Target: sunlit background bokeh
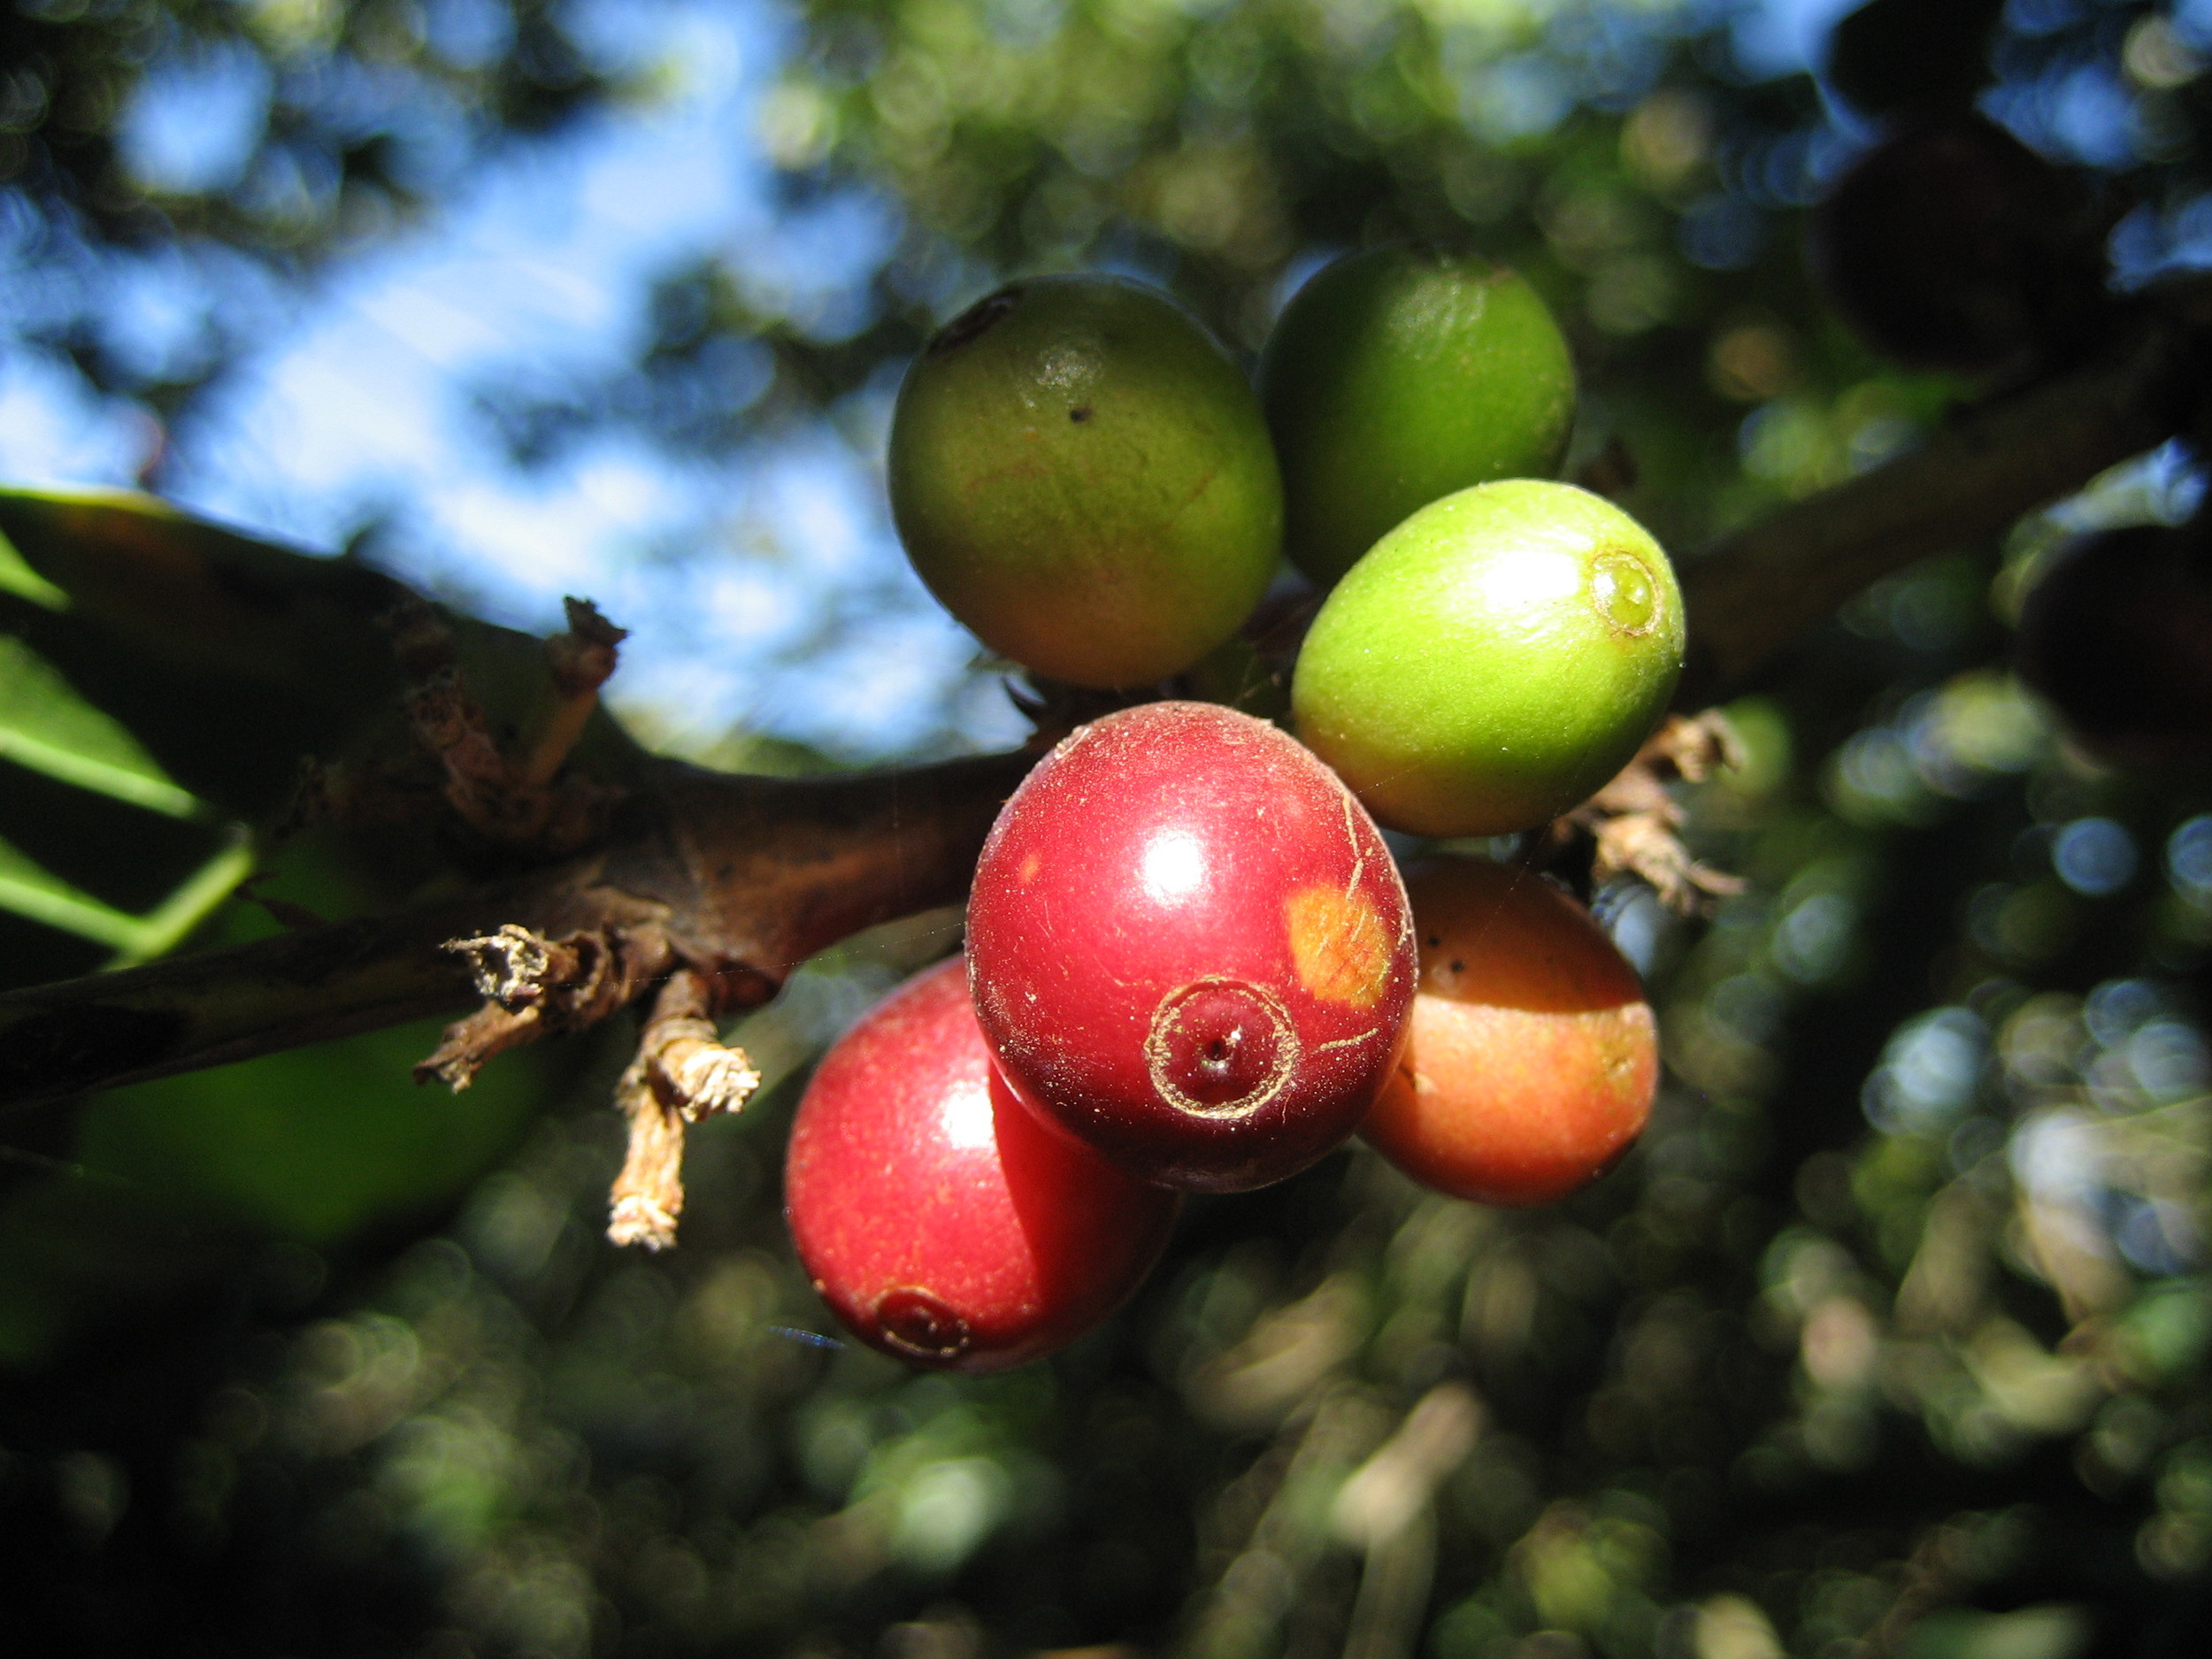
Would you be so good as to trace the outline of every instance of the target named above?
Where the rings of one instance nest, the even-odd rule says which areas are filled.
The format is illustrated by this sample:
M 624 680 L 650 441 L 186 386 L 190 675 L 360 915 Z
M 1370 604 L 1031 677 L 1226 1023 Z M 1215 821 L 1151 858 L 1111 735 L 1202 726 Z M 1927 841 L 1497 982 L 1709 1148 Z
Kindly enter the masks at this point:
M 2013 531 L 1877 583 L 1731 710 L 1747 764 L 1690 794 L 1697 850 L 1752 883 L 1707 922 L 1673 918 L 1633 882 L 1595 895 L 1662 1010 L 1670 1077 L 1650 1133 L 1628 1164 L 1569 1205 L 1507 1215 L 1419 1193 L 1362 1150 L 1263 1195 L 1195 1206 L 1161 1277 L 1114 1325 L 1062 1360 L 987 1382 L 920 1377 L 838 1343 L 781 1238 L 776 1166 L 795 1087 L 818 1048 L 956 929 L 945 913 L 832 955 L 736 1032 L 771 1079 L 761 1107 L 697 1136 L 683 1250 L 624 1257 L 597 1239 L 617 1138 L 603 1103 L 611 1054 L 520 1057 L 465 1145 L 435 1141 L 448 1207 L 426 1223 L 405 1152 L 349 1187 L 287 1185 L 295 1102 L 334 1087 L 331 1059 L 110 1095 L 0 1213 L 7 1356 L 84 1406 L 0 1428 L 0 1501 L 50 1523 L 82 1617 L 127 1582 L 229 1624 L 242 1647 L 432 1655 L 751 1652 L 950 1659 L 1109 1642 L 1233 1659 L 1344 1652 L 1367 1659 L 2062 1659 L 2193 1653 L 2212 1621 L 2212 1307 L 2207 1298 L 2212 790 L 2103 767 L 2064 738 L 2006 666 L 2019 598 L 2070 533 L 2193 511 L 2195 463 L 2170 446 Z M 833 0 L 772 4 L 17 1 L 23 28 L 104 25 L 112 65 L 0 64 L 0 482 L 141 485 L 248 532 L 373 565 L 493 620 L 545 633 L 580 593 L 633 632 L 611 698 L 649 742 L 739 764 L 771 740 L 842 764 L 990 749 L 1024 734 L 1002 675 L 906 570 L 882 502 L 881 449 L 897 376 L 926 330 L 1016 270 L 1098 265 L 1168 284 L 1248 355 L 1290 290 L 1333 252 L 1382 234 L 1463 234 L 1521 265 L 1561 311 L 1586 373 L 1576 465 L 1620 440 L 1640 475 L 1627 502 L 1685 559 L 1712 534 L 1857 473 L 1918 440 L 1970 386 L 1884 367 L 1812 298 L 1799 250 L 1803 209 L 1876 134 L 1815 76 L 1842 0 Z M 2094 169 L 2109 194 L 2115 281 L 2132 288 L 2212 258 L 2205 142 L 2212 5 L 2012 0 L 1983 107 L 2047 156 Z M 194 1338 L 175 1397 L 145 1409 L 115 1345 L 196 1261 L 133 1192 L 226 1227 L 233 1336 Z M 365 1114 L 403 1077 L 419 1031 L 349 1048 L 344 1074 Z M 40 143 L 64 129 L 112 137 L 114 165 L 73 198 Z

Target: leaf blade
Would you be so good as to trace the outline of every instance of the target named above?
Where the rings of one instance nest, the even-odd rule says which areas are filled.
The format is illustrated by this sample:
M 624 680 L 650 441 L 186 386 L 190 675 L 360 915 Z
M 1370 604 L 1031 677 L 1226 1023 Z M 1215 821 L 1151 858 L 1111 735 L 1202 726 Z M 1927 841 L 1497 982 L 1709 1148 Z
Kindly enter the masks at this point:
M 0 840 L 0 909 L 121 951 L 134 944 L 143 929 L 141 919 L 106 905 L 47 871 L 4 840 Z
M 205 804 L 174 782 L 123 726 L 79 695 L 53 667 L 19 639 L 0 634 L 0 757 L 79 787 L 167 816 L 189 819 L 206 816 Z
M 70 608 L 70 599 L 65 589 L 42 577 L 8 538 L 4 531 L 0 531 L 0 592 L 9 593 L 50 611 L 65 611 Z
M 134 937 L 121 945 L 107 966 L 112 970 L 133 966 L 164 955 L 175 948 L 252 873 L 257 858 L 250 837 L 242 826 L 234 827 L 225 845 L 176 887 L 156 909 L 136 921 Z

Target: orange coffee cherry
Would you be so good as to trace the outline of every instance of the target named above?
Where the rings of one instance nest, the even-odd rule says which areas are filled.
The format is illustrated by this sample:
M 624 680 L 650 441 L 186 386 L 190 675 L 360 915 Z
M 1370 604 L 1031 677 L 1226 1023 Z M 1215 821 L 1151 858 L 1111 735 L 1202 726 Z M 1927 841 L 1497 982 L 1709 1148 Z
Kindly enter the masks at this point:
M 1655 1022 L 1635 972 L 1585 910 L 1538 875 L 1484 861 L 1453 857 L 1418 864 L 1406 874 L 1418 937 L 1419 975 L 1406 1056 L 1362 1127 L 1366 1139 L 1412 1179 L 1448 1194 L 1495 1204 L 1532 1205 L 1563 1198 L 1606 1171 L 1643 1129 L 1655 1097 L 1659 1071 Z

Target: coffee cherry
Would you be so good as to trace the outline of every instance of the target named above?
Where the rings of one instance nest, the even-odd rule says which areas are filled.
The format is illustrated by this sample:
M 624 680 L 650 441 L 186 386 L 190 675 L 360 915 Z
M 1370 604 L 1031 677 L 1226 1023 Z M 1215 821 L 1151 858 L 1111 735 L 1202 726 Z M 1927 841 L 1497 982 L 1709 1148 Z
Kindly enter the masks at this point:
M 1094 275 L 1032 279 L 1003 288 L 946 326 L 915 360 L 899 392 L 889 441 L 889 497 L 899 534 L 918 574 L 953 614 L 993 649 L 1055 680 L 1102 689 L 1149 683 L 1179 672 L 1233 634 L 1272 579 L 1281 541 L 1281 495 L 1278 466 L 1256 400 L 1240 371 L 1198 323 L 1164 295 L 1130 281 Z
M 1418 508 L 1461 488 L 1502 478 L 1551 475 L 1562 460 L 1575 414 L 1576 377 L 1566 343 L 1543 301 L 1518 274 L 1474 256 L 1396 242 L 1340 258 L 1309 280 L 1287 304 L 1263 351 L 1257 382 L 1284 470 L 1286 553 L 1317 584 L 1333 583 L 1379 538 Z
M 1609 1169 L 1642 1130 L 1652 1107 L 1659 1071 L 1655 1024 L 1634 971 L 1583 909 L 1538 875 L 1482 861 L 1448 858 L 1417 866 L 1407 874 L 1419 940 L 1420 977 L 1405 1057 L 1361 1129 L 1363 1137 L 1415 1180 L 1455 1196 L 1504 1205 L 1537 1204 L 1563 1197 Z
M 1415 513 L 1357 564 L 1323 604 L 1302 646 L 1292 688 L 1298 733 L 1341 776 L 1381 824 L 1434 836 L 1490 834 L 1534 827 L 1567 810 L 1612 778 L 1663 715 L 1683 661 L 1681 598 L 1667 557 L 1647 533 L 1609 502 L 1568 485 L 1537 480 L 1504 480 L 1458 493 Z
M 1402 888 L 1387 850 L 1366 813 L 1312 755 L 1270 725 L 1216 705 L 1173 701 L 1126 709 L 1078 729 L 1041 762 L 1005 805 L 979 859 L 968 910 L 971 973 L 980 1023 L 1010 1080 L 1041 1112 L 1123 1166 L 1164 1185 L 1217 1193 L 1257 1187 L 1310 1165 L 1349 1136 L 1395 1062 L 1413 983 L 1413 942 Z
M 1164 1248 L 1179 1198 L 1138 1180 L 1040 1123 L 999 1079 L 975 1019 L 962 963 L 955 959 L 918 976 L 873 1010 L 822 1060 L 793 1122 L 785 1179 L 788 1221 L 802 1263 L 841 1322 L 868 1345 L 918 1364 L 977 1371 L 1001 1370 L 1046 1355 L 1093 1328 L 1133 1293 Z
M 2161 766 L 2212 760 L 2212 530 L 2199 523 L 2181 528 L 2132 526 L 2084 538 L 2062 554 L 2022 604 L 2018 643 L 2020 677 L 2055 707 L 2085 748 L 2123 764 Z
M 2082 185 L 1978 111 L 1963 111 L 1918 120 L 1876 146 L 1841 177 L 1808 222 L 1808 257 L 1829 297 L 1871 347 L 1907 365 L 1978 373 L 2067 356 L 2101 327 L 2112 307 L 2104 285 L 2103 225 Z
M 1870 0 L 1839 20 L 1831 37 L 1824 72 L 1829 83 L 1861 112 L 1871 116 L 1913 112 L 1929 113 L 1966 107 L 1994 75 L 1989 55 L 1990 35 L 2003 9 L 2003 0 Z

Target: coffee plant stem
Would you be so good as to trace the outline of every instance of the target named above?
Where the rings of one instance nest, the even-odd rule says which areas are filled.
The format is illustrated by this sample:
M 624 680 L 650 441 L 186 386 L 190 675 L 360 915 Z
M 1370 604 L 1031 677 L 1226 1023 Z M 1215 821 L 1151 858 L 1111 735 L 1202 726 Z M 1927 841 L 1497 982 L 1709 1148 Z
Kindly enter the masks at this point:
M 609 845 L 588 855 L 437 906 L 289 933 L 271 940 L 0 995 L 0 1107 L 204 1068 L 467 1007 L 476 997 L 467 964 L 445 943 L 516 924 L 551 940 L 595 935 L 661 974 L 680 965 L 705 974 L 724 1009 L 764 1001 L 799 963 L 861 928 L 960 898 L 997 808 L 1037 757 L 1022 751 L 926 767 L 813 779 L 727 776 L 668 763 L 651 769 Z
M 1968 409 L 1918 446 L 1839 485 L 1776 511 L 1684 561 L 1680 573 L 1689 625 L 1689 659 L 1674 700 L 1678 708 L 1695 710 L 1741 685 L 1801 633 L 1873 580 L 1918 560 L 2001 533 L 2021 514 L 2076 491 L 2101 472 L 2189 428 L 2212 347 L 2212 284 L 2199 277 L 2160 288 L 2147 300 L 2101 354 L 2070 373 Z

